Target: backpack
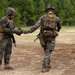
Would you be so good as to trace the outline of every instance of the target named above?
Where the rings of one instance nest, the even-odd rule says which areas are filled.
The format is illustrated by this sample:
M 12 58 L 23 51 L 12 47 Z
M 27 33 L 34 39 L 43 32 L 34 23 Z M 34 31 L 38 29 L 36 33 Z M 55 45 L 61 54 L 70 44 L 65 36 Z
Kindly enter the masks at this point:
M 44 37 L 51 37 L 49 36 L 54 37 L 58 36 L 58 32 L 56 31 L 56 27 L 57 23 L 56 22 L 57 20 L 56 15 L 51 16 L 53 17 L 47 17 L 49 16 L 45 15 L 42 20 L 42 27 L 41 25 L 42 32 Z
M 56 22 L 57 18 L 56 20 L 56 15 L 51 16 L 53 17 L 48 17 L 46 14 L 43 18 L 43 25 L 42 25 L 45 31 L 46 30 L 52 30 L 56 28 Z

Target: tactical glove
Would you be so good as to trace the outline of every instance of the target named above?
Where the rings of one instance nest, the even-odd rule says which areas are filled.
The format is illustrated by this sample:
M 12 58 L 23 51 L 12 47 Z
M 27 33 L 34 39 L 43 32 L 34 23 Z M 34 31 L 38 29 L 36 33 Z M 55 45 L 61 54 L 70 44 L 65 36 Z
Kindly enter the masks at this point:
M 24 34 L 26 34 L 30 33 L 29 30 L 24 30 Z
M 30 29 L 29 32 L 30 33 L 32 33 L 34 31 Z
M 15 28 L 13 32 L 18 35 L 20 36 L 23 32 L 23 31 L 20 27 L 18 30 L 16 29 Z

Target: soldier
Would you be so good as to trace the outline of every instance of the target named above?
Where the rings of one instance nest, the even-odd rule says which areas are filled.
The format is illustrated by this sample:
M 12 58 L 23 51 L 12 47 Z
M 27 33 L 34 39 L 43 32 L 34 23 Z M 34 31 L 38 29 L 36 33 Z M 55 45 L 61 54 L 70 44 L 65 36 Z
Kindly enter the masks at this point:
M 38 36 L 38 37 L 40 41 L 40 43 L 44 50 L 45 55 L 44 56 L 43 65 L 42 72 L 46 72 L 50 70 L 51 67 L 50 62 L 51 62 L 50 57 L 51 54 L 54 49 L 55 45 L 55 39 L 58 35 L 59 30 L 60 32 L 61 27 L 60 20 L 55 14 L 55 8 L 52 6 L 48 6 L 45 11 L 47 12 L 47 14 L 41 17 L 40 18 L 35 24 L 28 32 L 28 33 L 32 33 L 33 32 L 39 27 L 40 27 L 40 32 Z
M 12 51 L 12 40 L 14 44 L 15 43 L 15 39 L 13 33 L 17 34 L 18 35 L 22 34 L 22 31 L 20 30 L 15 29 L 15 24 L 13 20 L 13 16 L 15 15 L 15 9 L 11 7 L 10 7 L 8 8 L 7 8 L 6 12 L 6 16 L 2 17 L 0 21 L 0 67 L 2 63 L 2 58 L 4 55 L 4 62 L 5 64 L 4 69 L 13 69 L 10 65 L 9 66 L 10 58 Z

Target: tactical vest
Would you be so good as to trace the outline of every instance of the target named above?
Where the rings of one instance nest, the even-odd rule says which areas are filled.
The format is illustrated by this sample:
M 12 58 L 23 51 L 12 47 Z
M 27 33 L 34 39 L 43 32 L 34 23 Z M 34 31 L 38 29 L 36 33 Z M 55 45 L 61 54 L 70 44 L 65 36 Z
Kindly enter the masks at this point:
M 2 20 L 5 24 L 5 28 L 8 28 L 10 27 L 12 29 L 13 27 L 14 29 L 14 24 L 13 20 L 9 20 L 6 16 L 2 18 Z M 2 37 L 4 38 L 8 38 L 10 36 L 5 33 L 4 32 Z M 7 29 L 5 30 L 8 32 L 11 30 L 9 29 L 10 30 Z
M 14 26 L 14 24 L 13 20 L 9 20 L 8 18 L 4 17 L 3 20 L 8 23 L 11 28 L 15 27 Z M 3 29 L 1 25 L 0 26 L 0 41 L 1 41 L 3 37 L 10 37 L 6 34 L 2 33 L 3 31 Z M 6 28 L 8 28 L 7 25 Z M 0 20 L 0 22 L 1 22 L 1 21 Z
M 43 19 L 43 26 L 44 30 L 52 30 L 56 28 L 56 16 L 54 15 L 53 17 L 49 17 L 46 15 Z
M 7 20 L 9 24 L 10 28 L 13 28 L 14 24 L 13 20 L 11 20 L 7 18 Z
M 9 31 L 8 29 L 5 31 L 10 32 L 10 28 L 12 29 L 14 27 L 14 23 L 13 20 L 11 20 L 6 17 L 6 19 L 7 25 L 4 27 L 9 28 Z M 5 33 L 5 34 L 2 36 L 6 38 L 11 37 Z
M 50 36 L 54 37 L 58 36 L 57 32 L 55 31 L 56 29 L 56 24 L 57 26 L 56 20 L 57 22 L 56 15 L 51 16 L 53 17 L 48 17 L 47 15 L 43 17 L 42 23 L 42 27 L 43 31 L 42 29 L 43 32 L 42 32 L 45 37 L 50 37 Z

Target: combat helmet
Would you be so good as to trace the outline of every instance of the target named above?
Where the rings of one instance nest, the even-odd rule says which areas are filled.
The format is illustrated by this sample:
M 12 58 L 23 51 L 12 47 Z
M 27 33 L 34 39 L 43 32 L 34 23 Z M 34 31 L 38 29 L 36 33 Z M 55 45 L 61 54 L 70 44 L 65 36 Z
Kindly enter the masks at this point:
M 48 12 L 48 10 L 52 10 L 55 11 L 55 8 L 53 6 L 49 5 L 50 6 L 46 7 L 45 12 Z
M 14 15 L 15 13 L 15 9 L 11 7 L 8 7 L 6 10 L 6 14 L 9 15 Z

